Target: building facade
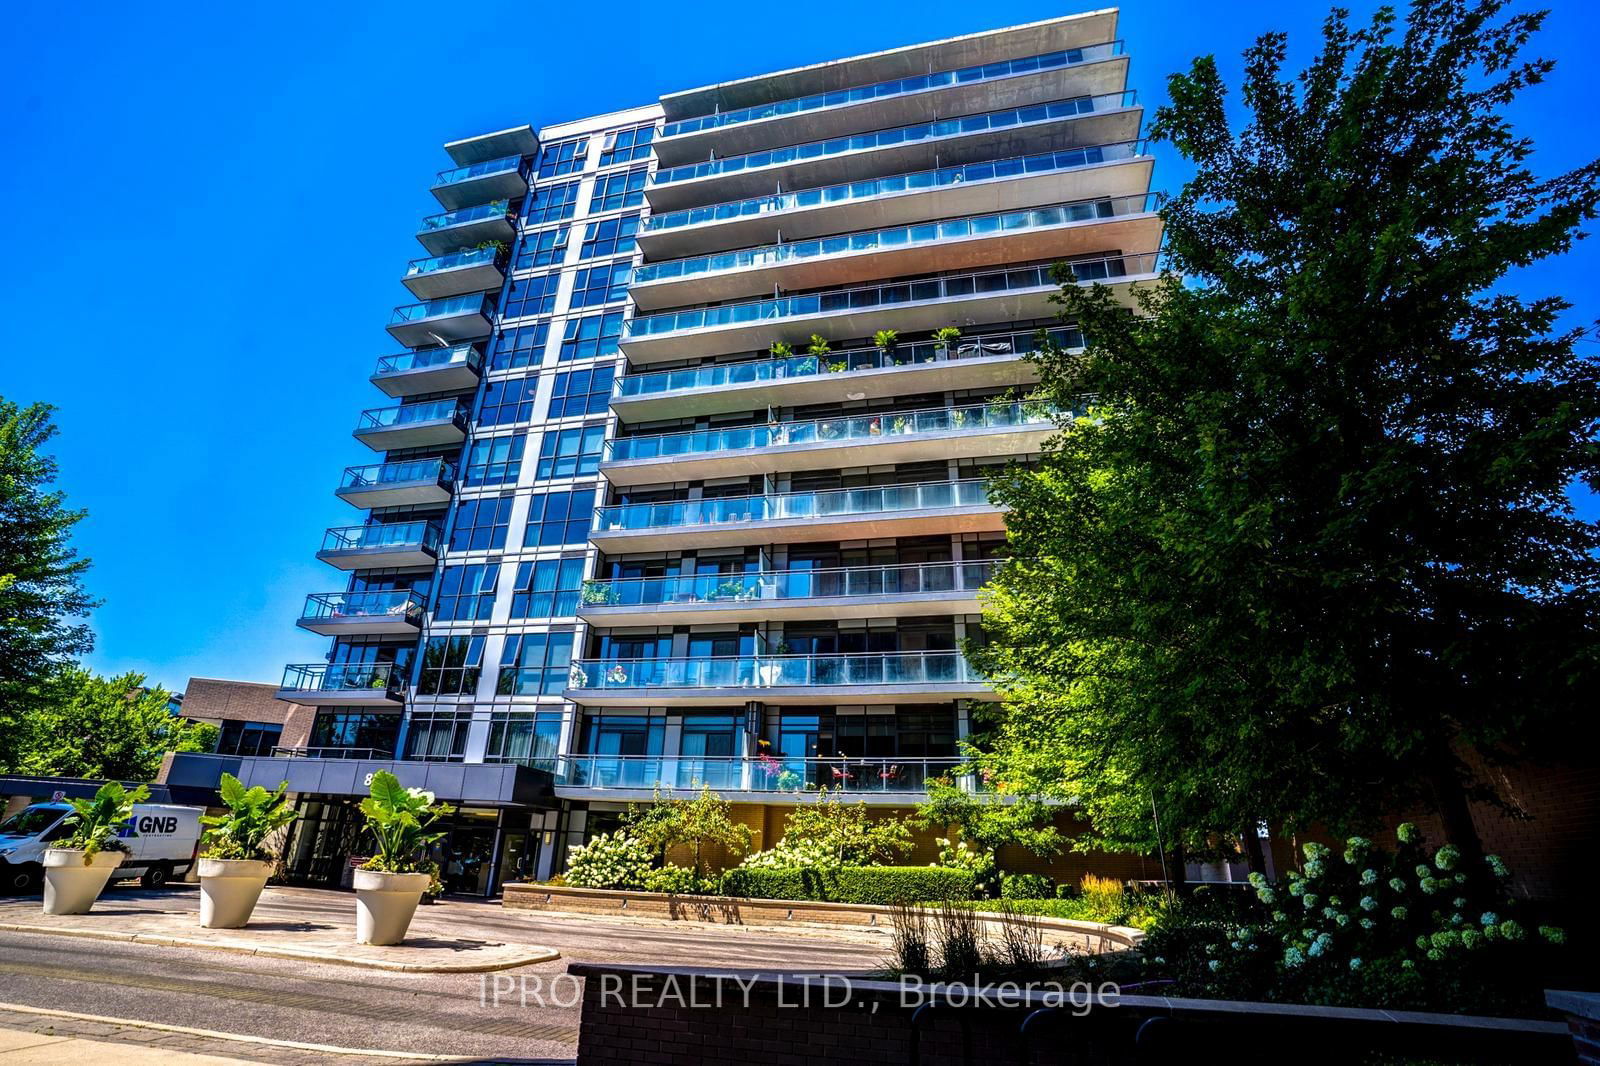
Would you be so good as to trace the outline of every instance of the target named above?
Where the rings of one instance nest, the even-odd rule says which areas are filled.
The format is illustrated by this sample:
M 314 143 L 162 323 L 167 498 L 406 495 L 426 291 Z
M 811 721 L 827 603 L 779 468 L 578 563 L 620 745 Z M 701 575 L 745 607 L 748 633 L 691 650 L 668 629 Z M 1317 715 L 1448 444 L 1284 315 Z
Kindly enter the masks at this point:
M 335 493 L 356 510 L 321 546 L 337 580 L 308 598 L 300 626 L 331 639 L 326 661 L 288 666 L 278 697 L 318 708 L 307 739 L 245 766 L 262 783 L 289 775 L 307 814 L 291 864 L 311 879 L 331 877 L 354 820 L 350 805 L 375 767 L 390 768 L 462 805 L 447 847 L 446 882 L 468 892 L 559 869 L 564 849 L 613 824 L 629 801 L 707 784 L 735 802 L 763 845 L 775 840 L 785 809 L 828 786 L 888 808 L 915 805 L 929 778 L 951 772 L 972 704 L 993 694 L 958 649 L 980 635 L 977 595 L 1004 543 L 1004 516 L 986 497 L 985 476 L 1035 453 L 1055 429 L 1051 413 L 1023 401 L 1034 372 L 1023 357 L 1043 330 L 1068 347 L 1079 339 L 1053 312 L 1053 263 L 1119 293 L 1153 274 L 1161 233 L 1115 11 L 1101 11 L 908 47 L 666 95 L 648 107 L 540 128 L 524 126 L 453 142 L 417 235 L 423 251 L 400 279 L 411 295 L 388 322 L 395 348 L 371 375 L 383 401 L 358 417 L 354 435 L 372 454 L 343 473 Z

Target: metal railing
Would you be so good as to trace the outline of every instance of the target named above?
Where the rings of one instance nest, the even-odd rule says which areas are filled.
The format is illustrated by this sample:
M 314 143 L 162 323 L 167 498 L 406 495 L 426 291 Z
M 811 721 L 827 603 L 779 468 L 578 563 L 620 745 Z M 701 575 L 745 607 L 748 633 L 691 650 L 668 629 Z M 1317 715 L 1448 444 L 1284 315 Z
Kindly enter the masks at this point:
M 345 469 L 340 485 L 342 490 L 372 489 L 410 485 L 450 485 L 454 479 L 454 465 L 440 457 L 412 461 L 349 467 Z
M 1083 347 L 1082 333 L 1073 327 L 1052 327 L 1045 330 L 1020 331 L 961 337 L 947 344 L 932 339 L 916 342 L 901 342 L 890 348 L 866 347 L 843 349 L 820 355 L 795 355 L 779 358 L 713 364 L 617 377 L 613 391 L 617 398 L 631 398 L 668 393 L 815 377 L 820 375 L 918 365 L 972 358 L 1025 354 L 1036 350 L 1039 332 L 1046 332 L 1057 346 L 1064 348 Z
M 436 522 L 415 521 L 403 523 L 386 523 L 326 529 L 321 551 L 325 553 L 385 549 L 415 548 L 420 550 L 437 552 L 442 538 L 442 529 Z
M 468 418 L 467 407 L 457 398 L 448 398 L 439 400 L 372 409 L 362 412 L 357 427 L 358 431 L 424 423 L 450 421 L 465 427 Z
M 290 758 L 346 759 L 388 760 L 393 759 L 394 753 L 392 749 L 327 746 L 292 746 L 290 747 L 273 747 L 272 752 L 273 757 Z
M 651 184 L 656 186 L 809 160 L 827 158 L 849 152 L 888 148 L 927 141 L 1023 127 L 1133 106 L 1137 95 L 1132 89 L 1120 92 L 1079 97 L 930 122 L 805 143 L 658 170 L 651 175 Z
M 449 228 L 454 226 L 487 219 L 507 218 L 509 214 L 509 200 L 501 199 L 490 203 L 427 216 L 422 220 L 419 228 L 423 232 L 427 232 Z
M 1034 290 L 1049 291 L 1059 287 L 1051 275 L 1056 263 L 1034 264 L 935 277 L 913 281 L 883 283 L 795 296 L 638 317 L 624 324 L 624 340 L 727 326 L 941 300 L 968 299 Z M 1066 262 L 1079 284 L 1154 273 L 1157 252 L 1074 259 Z
M 459 268 L 486 265 L 496 265 L 503 254 L 502 249 L 491 246 L 482 248 L 469 249 L 438 256 L 420 258 L 412 261 L 408 264 L 404 277 L 409 278 Z
M 664 125 L 659 136 L 665 138 L 785 115 L 852 104 L 957 85 L 990 81 L 1107 59 L 1124 53 L 1124 41 L 1116 40 L 1109 42 L 1014 59 L 880 82 L 875 84 L 792 98 L 774 103 L 686 118 Z
M 466 294 L 408 305 L 397 306 L 392 313 L 389 325 L 468 314 L 488 314 L 492 306 L 489 294 L 480 292 Z
M 684 756 L 627 756 L 596 754 L 570 754 L 557 758 L 555 772 L 557 785 L 595 789 L 668 789 L 697 790 L 703 786 L 718 790 L 797 794 L 822 788 L 853 793 L 894 793 L 925 792 L 929 781 L 943 779 L 955 780 L 962 760 L 957 756 L 933 757 L 862 758 L 849 756 L 794 758 L 779 756 L 738 757 Z
M 973 479 L 753 496 L 613 505 L 597 508 L 593 531 L 636 530 L 846 516 L 956 507 L 990 506 L 985 479 Z
M 483 356 L 480 350 L 474 345 L 454 345 L 456 346 L 424 349 L 380 357 L 375 375 L 382 376 L 452 365 L 463 365 L 476 370 L 481 369 Z
M 302 615 L 302 621 L 328 621 L 346 618 L 399 618 L 420 623 L 425 607 L 423 598 L 419 593 L 409 590 L 341 592 L 308 595 Z
M 281 688 L 285 690 L 326 692 L 335 691 L 381 691 L 391 694 L 402 693 L 406 686 L 406 676 L 391 663 L 341 664 L 316 663 L 312 664 L 293 664 L 286 666 Z
M 1103 197 L 1034 208 L 925 222 L 645 264 L 636 268 L 631 282 L 636 285 L 744 269 L 760 268 L 840 254 L 916 247 L 966 238 L 995 236 L 1005 233 L 1022 233 L 1074 223 L 1115 218 L 1154 211 L 1158 199 L 1153 193 L 1129 196 Z
M 758 216 L 982 182 L 1037 176 L 1148 156 L 1147 141 L 1135 140 L 1069 149 L 947 167 L 856 182 L 774 194 L 650 215 L 642 221 L 642 232 L 649 234 L 689 226 Z
M 438 173 L 433 187 L 449 185 L 489 175 L 522 169 L 523 157 L 519 155 L 514 155 L 443 170 Z
M 684 575 L 665 577 L 585 581 L 579 600 L 584 607 L 610 607 L 753 602 L 849 597 L 912 595 L 951 592 L 974 592 L 989 581 L 1000 563 L 997 559 L 965 562 L 938 562 L 915 564 L 765 571 L 748 573 Z
M 825 443 L 868 442 L 921 434 L 946 434 L 994 429 L 1047 426 L 1053 423 L 1055 411 L 1044 404 L 1029 402 L 998 402 L 956 407 L 853 415 L 797 422 L 774 423 L 631 437 L 615 438 L 606 442 L 602 461 L 615 462 Z
M 757 689 L 820 686 L 981 684 L 984 680 L 957 650 L 816 655 L 754 655 L 648 659 L 574 660 L 569 671 L 569 688 L 596 691 L 624 691 L 649 688 L 715 689 L 724 688 Z

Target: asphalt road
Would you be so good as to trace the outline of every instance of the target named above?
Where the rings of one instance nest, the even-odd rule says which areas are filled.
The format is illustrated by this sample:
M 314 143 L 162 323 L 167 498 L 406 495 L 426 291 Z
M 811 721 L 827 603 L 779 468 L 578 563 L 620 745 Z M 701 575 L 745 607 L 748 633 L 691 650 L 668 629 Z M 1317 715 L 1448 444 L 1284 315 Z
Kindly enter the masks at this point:
M 403 974 L 202 950 L 0 932 L 0 1001 L 99 1015 L 340 1046 L 458 1056 L 465 1059 L 570 1060 L 576 1049 L 578 1015 L 574 982 L 547 984 L 573 961 L 625 961 L 768 970 L 869 969 L 883 957 L 875 944 L 830 936 L 696 926 L 676 927 L 502 910 L 496 903 L 449 903 L 452 920 L 485 936 L 556 947 L 564 960 L 502 972 L 502 979 L 543 978 L 544 1004 L 512 994 L 493 1004 L 494 974 Z M 351 894 L 300 890 L 287 901 L 287 907 L 308 918 L 354 906 Z M 122 889 L 115 894 L 131 900 L 141 892 Z

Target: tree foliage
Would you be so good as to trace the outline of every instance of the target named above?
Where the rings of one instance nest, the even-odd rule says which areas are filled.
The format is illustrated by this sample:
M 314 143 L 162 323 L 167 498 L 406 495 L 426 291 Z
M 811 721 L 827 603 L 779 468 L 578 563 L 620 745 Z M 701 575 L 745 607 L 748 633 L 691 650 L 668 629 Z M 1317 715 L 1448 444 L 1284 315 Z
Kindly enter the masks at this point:
M 626 829 L 627 834 L 663 856 L 671 847 L 683 845 L 692 851 L 694 876 L 698 880 L 705 875 L 701 854 L 706 846 L 720 846 L 732 852 L 742 852 L 749 846 L 751 835 L 750 827 L 732 820 L 730 803 L 703 784 L 699 793 L 691 799 L 677 796 L 663 797 L 658 789 L 652 804 L 642 808 L 630 808 Z
M 1557 323 L 1566 302 L 1509 292 L 1508 272 L 1567 250 L 1597 206 L 1600 164 L 1544 180 L 1526 165 L 1533 147 L 1507 124 L 1505 107 L 1552 66 L 1521 56 L 1543 15 L 1503 15 L 1504 0 L 1416 0 L 1401 22 L 1387 8 L 1358 30 L 1338 10 L 1326 21 L 1320 52 L 1297 79 L 1285 75 L 1286 39 L 1266 34 L 1245 54 L 1243 129 L 1229 128 L 1225 88 L 1209 56 L 1172 78 L 1152 131 L 1193 161 L 1197 175 L 1162 210 L 1172 275 L 1149 287 L 1131 316 L 1103 289 L 1064 285 L 1059 302 L 1092 342 L 1083 356 L 1048 348 L 1037 355 L 1043 394 L 1063 410 L 1089 392 L 1096 406 L 1049 445 L 1041 464 L 1000 481 L 1015 560 L 1001 570 L 985 610 L 993 640 L 974 651 L 1009 701 L 985 769 L 1002 789 L 1074 800 L 1096 830 L 1083 843 L 1147 847 L 1156 842 L 1151 808 L 1193 845 L 1270 820 L 1357 830 L 1407 802 L 1435 803 L 1458 844 L 1473 837 L 1465 797 L 1494 794 L 1462 752 L 1492 760 L 1529 752 L 1542 738 L 1573 745 L 1596 688 L 1598 527 L 1574 513 L 1567 495 L 1575 481 L 1600 489 L 1598 366 Z
M 93 646 L 92 633 L 80 620 L 96 604 L 82 588 L 81 577 L 90 564 L 69 545 L 72 529 L 85 515 L 64 507 L 64 493 L 50 488 L 57 474 L 56 461 L 42 450 L 56 434 L 50 406 L 36 404 L 24 407 L 0 397 L 0 766 L 16 760 L 17 716 L 37 705 L 53 672 Z
M 209 751 L 215 746 L 217 727 L 172 715 L 169 706 L 172 694 L 161 687 L 146 688 L 144 675 L 130 673 L 103 678 L 74 665 L 57 671 L 45 684 L 40 697 L 24 713 L 17 725 L 15 771 L 36 775 L 147 781 L 156 777 L 164 754 L 170 751 Z
M 867 866 L 888 861 L 911 850 L 912 842 L 908 827 L 899 818 L 872 819 L 863 800 L 848 804 L 838 793 L 822 788 L 814 802 L 799 804 L 786 817 L 784 834 L 779 843 L 780 848 L 804 850 L 807 845 L 830 856 L 835 866 Z

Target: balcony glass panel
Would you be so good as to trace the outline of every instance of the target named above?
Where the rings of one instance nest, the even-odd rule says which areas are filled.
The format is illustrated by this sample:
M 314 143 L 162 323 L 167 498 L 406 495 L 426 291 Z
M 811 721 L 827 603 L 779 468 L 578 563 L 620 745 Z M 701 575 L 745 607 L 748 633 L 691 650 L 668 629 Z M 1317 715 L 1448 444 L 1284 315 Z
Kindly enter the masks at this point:
M 633 284 L 690 277 L 717 272 L 776 265 L 832 255 L 899 248 L 963 238 L 988 236 L 1121 216 L 1155 210 L 1156 197 L 1150 195 L 1098 199 L 1004 213 L 945 220 L 821 238 L 642 265 L 634 270 Z
M 688 118 L 664 125 L 661 134 L 663 138 L 736 124 L 888 97 L 1042 71 L 1109 58 L 1124 52 L 1121 40 L 1033 56 L 888 81 L 866 86 L 828 92 L 725 112 Z
M 409 278 L 459 268 L 483 265 L 494 265 L 501 252 L 497 247 L 490 246 L 485 248 L 469 249 L 440 256 L 421 258 L 410 262 L 404 277 Z
M 424 606 L 421 594 L 408 590 L 369 592 L 344 592 L 308 595 L 302 616 L 304 620 L 331 620 L 341 618 L 363 618 L 382 617 L 419 618 Z
M 391 317 L 390 325 L 435 318 L 469 314 L 483 313 L 487 306 L 487 296 L 482 293 L 471 293 L 453 297 L 396 307 Z
M 458 345 L 454 347 L 425 349 L 381 357 L 378 363 L 376 374 L 383 375 L 454 365 L 462 365 L 477 368 L 481 366 L 482 358 L 480 351 L 472 345 Z
M 929 781 L 942 778 L 953 781 L 962 762 L 958 757 L 854 758 L 850 757 L 810 758 L 771 756 L 760 758 L 679 756 L 675 757 L 577 754 L 560 756 L 555 767 L 558 786 L 600 789 L 682 789 L 698 791 L 702 784 L 723 791 L 750 791 L 792 793 L 825 785 L 837 791 L 879 793 L 925 792 Z
M 651 175 L 651 184 L 659 185 L 814 159 L 827 158 L 849 152 L 885 148 L 946 137 L 961 136 L 1045 122 L 1119 108 L 1132 106 L 1136 98 L 1133 90 L 1123 92 L 1081 97 L 813 142 L 660 170 Z
M 419 521 L 403 523 L 389 523 L 327 529 L 321 551 L 326 552 L 389 548 L 412 547 L 437 551 L 441 537 L 441 529 L 437 523 Z
M 712 575 L 693 575 L 586 582 L 580 595 L 584 605 L 601 607 L 685 604 L 690 605 L 846 597 L 873 597 L 976 590 L 989 581 L 1000 562 L 993 560 L 974 561 Z
M 453 478 L 453 465 L 442 459 L 425 459 L 415 461 L 362 466 L 346 468 L 340 485 L 341 489 L 365 489 L 408 484 L 428 484 L 449 483 Z
M 435 421 L 465 421 L 466 409 L 458 399 L 448 398 L 441 400 L 401 405 L 368 410 L 362 413 L 357 430 L 364 430 Z
M 305 758 L 367 760 L 388 760 L 394 757 L 393 749 L 366 747 L 315 746 L 297 746 L 295 747 L 275 747 L 272 751 L 272 756 L 280 758 Z
M 1052 173 L 1147 155 L 1145 141 L 1134 141 L 1058 151 L 984 162 L 742 200 L 652 215 L 643 220 L 644 232 L 655 232 L 705 223 L 874 198 L 988 180 Z
M 595 532 L 741 523 L 988 505 L 987 482 L 981 479 L 830 490 L 824 491 L 681 501 L 615 505 L 596 509 Z
M 1025 266 L 828 291 L 778 299 L 739 303 L 634 318 L 624 325 L 625 338 L 632 339 L 707 328 L 878 307 L 1056 287 L 1050 273 L 1054 263 L 1041 263 Z M 1155 252 L 1069 261 L 1077 281 L 1084 282 L 1154 272 Z
M 811 421 L 755 425 L 613 439 L 606 443 L 604 459 L 612 462 L 823 443 L 885 439 L 918 434 L 962 432 L 1050 423 L 1056 412 L 1037 403 L 999 402 L 979 405 L 887 413 L 866 413 Z
M 421 221 L 420 230 L 426 232 L 448 228 L 457 225 L 487 219 L 503 217 L 509 213 L 508 201 L 503 199 L 491 203 L 428 216 Z
M 821 357 L 806 355 L 764 360 L 716 364 L 618 377 L 614 393 L 619 397 L 638 397 L 673 392 L 813 377 L 825 374 L 923 364 L 949 360 L 1034 352 L 1040 330 L 963 337 L 948 347 L 932 340 L 899 344 L 892 349 L 870 348 L 843 349 Z M 1054 344 L 1063 348 L 1083 347 L 1083 339 L 1076 328 L 1056 327 L 1047 331 Z
M 569 688 L 621 692 L 647 688 L 755 688 L 870 685 L 978 683 L 983 680 L 957 650 L 803 656 L 747 656 L 613 660 L 575 660 L 569 672 Z
M 514 155 L 439 171 L 435 183 L 435 187 L 454 184 L 485 176 L 520 169 L 523 157 Z
M 406 679 L 393 663 L 343 664 L 316 663 L 286 666 L 281 688 L 286 690 L 315 691 L 375 690 L 388 691 L 404 688 Z

